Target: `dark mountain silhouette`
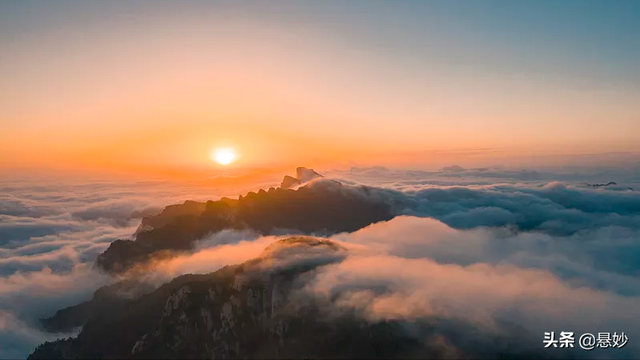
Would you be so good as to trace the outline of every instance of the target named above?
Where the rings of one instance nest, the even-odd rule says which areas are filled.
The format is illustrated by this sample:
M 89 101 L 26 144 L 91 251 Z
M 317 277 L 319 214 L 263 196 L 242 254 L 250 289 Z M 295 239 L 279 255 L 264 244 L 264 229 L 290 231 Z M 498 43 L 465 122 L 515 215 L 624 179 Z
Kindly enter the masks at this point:
M 323 176 L 310 169 L 296 168 L 297 182 L 303 182 L 318 179 L 297 189 L 274 188 L 249 193 L 236 199 L 223 198 L 217 201 L 209 201 L 205 203 L 187 201 L 183 204 L 167 206 L 160 214 L 143 218 L 134 240 L 118 240 L 112 243 L 106 251 L 97 257 L 96 266 L 110 273 L 121 273 L 155 258 L 171 256 L 178 252 L 192 249 L 196 240 L 225 229 L 251 229 L 261 234 L 269 234 L 278 229 L 286 229 L 301 233 L 326 235 L 342 232 L 352 232 L 373 223 L 391 219 L 393 215 L 391 204 L 373 200 L 367 195 L 371 189 L 363 186 L 359 187 L 347 186 L 332 180 L 320 179 Z
M 490 357 L 541 358 L 550 353 L 538 352 L 539 344 L 531 345 L 519 338 L 511 339 L 503 336 L 482 334 L 470 325 L 442 319 L 423 319 L 409 323 L 402 321 L 371 321 L 354 311 L 336 311 L 329 299 L 306 296 L 303 289 L 312 273 L 323 266 L 342 261 L 347 254 L 346 250 L 329 240 L 305 237 L 294 237 L 279 241 L 267 248 L 259 258 L 238 265 L 228 266 L 210 274 L 181 276 L 150 293 L 136 298 L 120 297 L 117 306 L 91 313 L 78 337 L 43 343 L 30 355 L 29 359 L 118 358 L 390 358 Z M 104 293 L 115 294 L 113 287 Z M 120 285 L 120 290 L 130 288 Z
M 594 187 L 596 188 L 601 187 L 605 187 L 614 185 L 618 185 L 617 184 L 616 182 L 609 182 L 605 184 L 585 184 L 589 187 Z
M 611 187 L 615 188 L 618 184 L 615 182 L 611 182 L 613 181 L 606 183 L 599 183 L 593 184 L 585 183 L 586 186 L 593 188 Z M 619 190 L 626 190 L 633 191 L 635 190 L 631 187 L 626 187 L 626 189 L 623 188 L 625 187 L 618 187 Z
M 69 332 L 84 325 L 88 320 L 97 314 L 114 311 L 118 311 L 121 307 L 126 306 L 131 299 L 138 297 L 155 289 L 152 285 L 132 279 L 127 279 L 110 285 L 104 286 L 95 291 L 92 299 L 77 305 L 68 307 L 57 311 L 54 316 L 40 320 L 45 331 L 52 332 Z

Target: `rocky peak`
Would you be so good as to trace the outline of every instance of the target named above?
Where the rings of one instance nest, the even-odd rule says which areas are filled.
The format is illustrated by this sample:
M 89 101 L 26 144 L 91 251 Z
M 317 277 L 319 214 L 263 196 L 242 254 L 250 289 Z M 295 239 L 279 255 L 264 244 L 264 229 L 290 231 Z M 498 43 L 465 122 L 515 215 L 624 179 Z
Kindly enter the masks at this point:
M 285 175 L 281 183 L 280 187 L 283 189 L 289 189 L 294 187 L 300 184 L 299 180 L 291 176 L 287 175 Z
M 322 175 L 316 172 L 312 169 L 307 168 L 303 167 L 296 167 L 296 177 L 291 177 L 293 176 L 286 175 L 283 179 L 280 186 L 283 189 L 289 189 L 294 187 L 300 185 L 304 184 L 314 179 L 323 177 Z
M 300 182 L 305 183 L 317 178 L 323 177 L 322 175 L 316 172 L 312 169 L 307 168 L 303 167 L 297 167 L 296 170 L 296 177 Z

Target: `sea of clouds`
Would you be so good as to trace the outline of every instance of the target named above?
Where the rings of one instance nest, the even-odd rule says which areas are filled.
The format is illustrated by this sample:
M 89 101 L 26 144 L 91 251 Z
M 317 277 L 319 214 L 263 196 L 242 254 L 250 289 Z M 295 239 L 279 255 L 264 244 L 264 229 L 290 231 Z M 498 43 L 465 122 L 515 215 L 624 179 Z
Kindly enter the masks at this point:
M 90 299 L 94 291 L 101 286 L 111 283 L 114 279 L 95 270 L 93 264 L 97 255 L 101 253 L 116 239 L 131 239 L 143 216 L 159 212 L 164 206 L 189 200 L 204 201 L 237 194 L 247 189 L 217 188 L 214 181 L 184 182 L 160 181 L 97 181 L 66 177 L 34 176 L 30 174 L 21 176 L 6 176 L 0 179 L 0 358 L 25 358 L 38 343 L 73 334 L 47 334 L 40 330 L 39 319 L 53 315 L 56 310 Z
M 397 170 L 379 167 L 329 171 L 325 175 L 347 184 L 366 184 L 377 188 L 366 194 L 399 205 L 396 219 L 371 225 L 352 234 L 337 234 L 331 238 L 349 249 L 348 256 L 337 263 L 323 267 L 309 280 L 304 290 L 313 297 L 331 299 L 331 309 L 356 309 L 371 320 L 400 319 L 411 321 L 433 317 L 466 322 L 486 333 L 508 333 L 504 324 L 515 324 L 531 335 L 521 342 L 542 346 L 544 331 L 603 332 L 626 332 L 630 342 L 623 350 L 577 351 L 574 356 L 638 357 L 640 330 L 635 324 L 640 306 L 640 190 L 640 170 L 622 169 L 602 172 L 560 173 L 497 169 L 464 169 L 453 165 L 439 171 Z M 74 334 L 49 334 L 40 330 L 38 319 L 52 315 L 57 310 L 89 299 L 97 288 L 117 280 L 93 269 L 93 260 L 115 239 L 132 237 L 143 215 L 153 213 L 167 205 L 190 200 L 202 201 L 242 193 L 243 189 L 218 189 L 200 184 L 169 182 L 90 182 L 28 178 L 4 178 L 0 183 L 0 358 L 26 357 L 38 343 Z M 156 280 L 162 282 L 184 273 L 205 273 L 259 256 L 265 247 L 277 240 L 277 236 L 261 237 L 251 232 L 223 231 L 201 240 L 193 254 L 182 255 L 157 265 Z M 449 344 L 460 354 L 475 346 L 472 342 Z M 586 184 L 603 184 L 611 181 L 618 184 L 604 187 L 591 187 Z M 255 184 L 255 189 L 276 184 Z

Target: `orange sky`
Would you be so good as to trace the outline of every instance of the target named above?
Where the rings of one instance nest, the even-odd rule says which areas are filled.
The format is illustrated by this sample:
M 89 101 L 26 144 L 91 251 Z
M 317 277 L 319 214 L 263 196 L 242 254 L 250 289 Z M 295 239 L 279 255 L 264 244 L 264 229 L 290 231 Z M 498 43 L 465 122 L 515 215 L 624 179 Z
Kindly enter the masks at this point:
M 160 6 L 152 11 L 147 7 L 101 9 L 88 6 L 71 9 L 55 21 L 43 9 L 39 27 L 3 36 L 4 56 L 0 57 L 0 125 L 0 167 L 84 168 L 168 172 L 222 170 L 208 158 L 212 148 L 227 146 L 235 148 L 242 157 L 231 169 L 290 168 L 298 165 L 331 164 L 369 164 L 415 166 L 450 160 L 442 152 L 468 153 L 485 148 L 484 157 L 497 153 L 496 163 L 506 156 L 640 151 L 639 90 L 626 82 L 603 80 L 595 86 L 586 86 L 590 78 L 570 73 L 577 67 L 550 50 L 540 68 L 529 68 L 509 44 L 476 41 L 465 31 L 424 32 L 392 34 L 382 43 L 375 42 L 373 26 L 362 36 L 361 29 L 330 17 L 302 24 L 287 13 L 264 14 L 234 9 L 193 9 L 172 13 Z M 506 65 L 497 68 L 486 60 L 495 57 Z M 406 39 L 419 34 L 420 43 L 405 44 Z

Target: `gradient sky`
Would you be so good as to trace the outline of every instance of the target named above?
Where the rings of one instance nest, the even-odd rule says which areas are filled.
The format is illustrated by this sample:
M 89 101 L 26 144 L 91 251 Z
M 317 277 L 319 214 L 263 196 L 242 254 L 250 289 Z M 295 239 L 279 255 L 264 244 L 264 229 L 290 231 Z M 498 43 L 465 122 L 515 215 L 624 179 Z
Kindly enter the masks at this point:
M 237 166 L 264 167 L 321 161 L 420 164 L 443 152 L 545 155 L 640 151 L 640 1 L 368 1 L 271 1 L 267 2 L 161 1 L 0 1 L 0 167 L 205 168 L 214 166 L 208 158 L 211 148 L 233 146 L 243 155 Z

